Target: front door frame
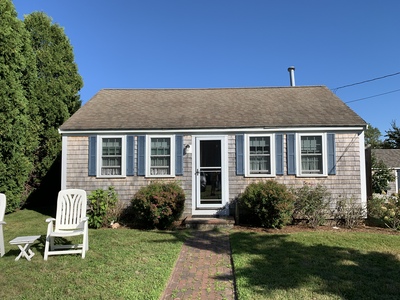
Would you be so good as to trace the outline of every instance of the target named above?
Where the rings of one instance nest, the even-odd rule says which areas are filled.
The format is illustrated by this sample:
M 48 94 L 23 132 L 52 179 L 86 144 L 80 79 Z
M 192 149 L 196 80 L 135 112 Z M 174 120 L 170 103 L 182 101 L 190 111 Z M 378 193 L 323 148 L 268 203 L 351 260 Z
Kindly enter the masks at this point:
M 226 206 L 229 202 L 229 179 L 228 148 L 228 136 L 224 135 L 193 135 L 192 140 L 193 149 L 192 164 L 192 215 L 227 215 L 229 211 Z M 195 173 L 199 168 L 200 141 L 205 141 L 207 140 L 220 140 L 221 142 L 221 190 L 221 204 L 215 205 L 201 205 L 199 197 L 200 193 L 200 175 Z

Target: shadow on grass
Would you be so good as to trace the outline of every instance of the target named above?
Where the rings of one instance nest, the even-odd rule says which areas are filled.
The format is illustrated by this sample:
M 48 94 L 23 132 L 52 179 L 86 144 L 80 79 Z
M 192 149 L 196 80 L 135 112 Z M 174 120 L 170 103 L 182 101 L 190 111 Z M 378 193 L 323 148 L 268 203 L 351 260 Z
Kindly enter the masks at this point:
M 229 234 L 222 232 L 224 231 L 212 230 L 204 230 L 182 229 L 175 230 L 167 231 L 159 230 L 154 231 L 161 235 L 173 235 L 177 242 L 183 242 L 188 246 L 196 250 L 205 250 L 213 252 L 218 254 L 225 253 L 230 256 Z M 171 243 L 171 239 L 165 238 L 167 239 L 162 239 L 152 240 L 152 242 L 158 242 L 156 243 L 164 242 Z
M 231 234 L 231 240 L 233 245 L 233 256 L 235 263 L 235 273 L 237 280 L 241 280 L 254 294 L 264 298 L 275 291 L 281 290 L 286 291 L 292 289 L 310 289 L 310 295 L 314 292 L 320 294 L 345 299 L 398 299 L 400 288 L 400 262 L 396 256 L 388 253 L 372 252 L 364 252 L 349 248 L 330 246 L 321 244 L 308 246 L 297 242 L 289 241 L 285 235 L 256 235 L 252 233 L 236 232 Z M 238 257 L 245 258 L 245 262 L 235 261 Z
M 35 254 L 36 255 L 40 254 L 43 259 L 44 255 L 46 239 L 46 235 L 41 235 L 39 239 L 37 239 L 34 243 L 30 245 L 30 248 Z M 71 245 L 76 244 L 71 241 L 61 237 L 56 237 L 54 240 L 54 244 L 57 245 Z M 19 255 L 21 251 L 20 250 L 17 245 L 12 245 L 10 250 L 4 254 L 6 255 L 4 256 L 13 256 L 15 257 Z

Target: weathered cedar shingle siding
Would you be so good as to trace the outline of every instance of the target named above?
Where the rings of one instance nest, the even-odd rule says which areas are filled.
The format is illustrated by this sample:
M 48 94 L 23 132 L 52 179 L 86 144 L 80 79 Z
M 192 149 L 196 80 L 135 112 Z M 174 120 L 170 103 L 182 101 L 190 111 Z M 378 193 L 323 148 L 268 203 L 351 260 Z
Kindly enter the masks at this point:
M 360 203 L 361 199 L 361 189 L 359 145 L 358 133 L 338 133 L 335 138 L 336 142 L 336 154 L 337 170 L 336 174 L 321 178 L 298 178 L 293 175 L 287 175 L 287 160 L 286 151 L 284 151 L 284 175 L 277 175 L 274 180 L 292 187 L 300 187 L 305 182 L 312 184 L 321 184 L 327 187 L 332 194 L 332 199 L 336 200 L 340 198 L 352 198 Z M 82 188 L 89 192 L 99 188 L 105 189 L 112 185 L 117 189 L 120 200 L 128 203 L 139 188 L 156 179 L 152 178 L 146 178 L 142 176 L 128 176 L 124 178 L 97 178 L 88 176 L 88 136 L 68 136 L 67 171 L 67 187 Z M 251 182 L 269 179 L 251 178 L 236 175 L 235 135 L 230 134 L 228 140 L 229 180 L 229 199 L 231 201 L 237 198 Z M 184 215 L 191 215 L 192 199 L 192 154 L 188 153 L 183 156 L 184 166 L 184 176 L 177 176 L 172 179 L 161 179 L 164 180 L 179 180 L 186 194 L 186 199 Z M 184 144 L 191 144 L 192 140 L 192 136 L 184 136 Z M 284 136 L 284 149 L 286 149 L 286 139 Z M 135 143 L 135 153 L 137 150 L 137 143 Z M 334 207 L 335 201 L 330 204 Z M 136 152 L 134 157 L 137 159 Z
M 119 196 L 119 200 L 124 202 L 127 205 L 139 188 L 146 185 L 150 182 L 160 180 L 156 178 L 146 178 L 143 176 L 129 176 L 122 178 L 97 178 L 94 176 L 88 176 L 88 154 L 89 144 L 87 136 L 72 136 L 68 138 L 67 166 L 66 173 L 67 174 L 66 183 L 66 188 L 80 188 L 86 190 L 88 193 L 97 189 L 108 189 L 109 186 L 114 186 Z M 184 155 L 184 176 L 180 176 L 170 179 L 162 179 L 163 181 L 168 180 L 177 180 L 181 182 L 181 185 L 185 192 L 187 200 L 185 206 L 185 213 L 188 214 L 191 210 L 191 173 L 192 175 L 191 167 L 192 167 L 190 158 L 191 154 Z M 135 142 L 135 165 L 137 165 L 137 142 Z M 191 137 L 187 135 L 184 139 L 185 143 L 191 142 Z

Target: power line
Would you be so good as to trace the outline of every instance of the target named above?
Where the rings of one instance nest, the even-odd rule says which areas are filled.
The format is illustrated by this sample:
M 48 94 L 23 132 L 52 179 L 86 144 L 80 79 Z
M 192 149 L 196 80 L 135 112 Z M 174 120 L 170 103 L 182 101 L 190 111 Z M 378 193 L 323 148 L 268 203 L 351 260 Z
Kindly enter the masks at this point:
M 340 89 L 349 87 L 357 85 L 362 84 L 369 82 L 378 80 L 393 76 L 400 75 L 400 72 L 395 72 L 397 73 L 389 74 L 384 76 L 378 77 L 371 79 L 355 83 L 342 86 L 332 89 L 333 92 L 336 93 L 336 91 Z
M 398 90 L 395 90 L 379 94 L 367 97 L 357 99 L 345 102 L 346 103 L 350 103 L 364 100 L 380 96 L 396 92 L 399 92 L 400 90 L 400 89 L 396 89 Z

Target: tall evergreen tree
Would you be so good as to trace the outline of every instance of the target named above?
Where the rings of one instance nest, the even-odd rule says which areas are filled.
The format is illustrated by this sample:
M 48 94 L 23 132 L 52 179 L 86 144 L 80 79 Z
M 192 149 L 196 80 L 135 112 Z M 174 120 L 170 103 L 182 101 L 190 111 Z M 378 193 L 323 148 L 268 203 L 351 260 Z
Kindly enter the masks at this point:
M 390 129 L 387 131 L 385 136 L 386 138 L 383 143 L 383 147 L 387 149 L 400 149 L 400 128 L 397 126 L 396 121 L 392 121 L 391 125 L 392 127 L 392 129 Z
M 0 5 L 0 119 L 0 191 L 7 195 L 7 211 L 9 212 L 21 206 L 29 192 L 25 187 L 33 167 L 33 154 L 37 147 L 37 133 L 38 127 L 36 111 L 36 103 L 32 86 L 36 77 L 36 71 L 32 49 L 30 45 L 30 40 L 22 22 L 18 19 L 14 6 L 10 0 L 1 0 Z M 31 103 L 28 98 L 32 98 Z
M 57 24 L 53 24 L 51 18 L 42 12 L 35 12 L 26 16 L 24 22 L 26 28 L 30 34 L 31 42 L 36 58 L 36 64 L 38 75 L 35 91 L 38 96 L 39 115 L 41 118 L 41 124 L 40 145 L 36 156 L 35 165 L 35 170 L 30 183 L 33 187 L 38 187 L 43 178 L 49 170 L 57 158 L 61 151 L 61 138 L 58 132 L 58 128 L 65 121 L 81 106 L 81 102 L 79 92 L 83 85 L 83 82 L 74 59 L 73 49 L 68 38 L 65 34 L 63 29 Z
M 368 127 L 365 132 L 365 146 L 369 146 L 373 149 L 377 149 L 382 148 L 382 141 L 380 140 L 381 134 L 380 130 L 378 128 L 374 127 L 370 124 L 368 124 Z

